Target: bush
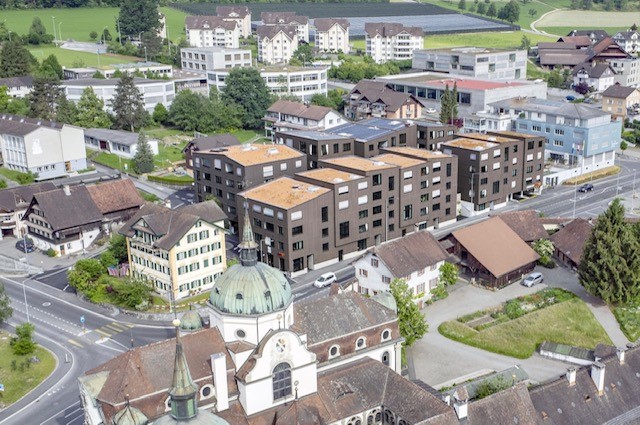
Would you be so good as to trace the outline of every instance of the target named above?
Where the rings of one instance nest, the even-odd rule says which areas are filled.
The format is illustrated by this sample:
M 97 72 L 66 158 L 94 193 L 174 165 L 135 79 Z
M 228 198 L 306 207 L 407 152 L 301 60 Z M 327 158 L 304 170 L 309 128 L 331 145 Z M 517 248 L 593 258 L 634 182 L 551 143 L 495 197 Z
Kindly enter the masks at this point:
M 505 314 L 512 320 L 516 319 L 522 316 L 527 313 L 521 307 L 520 302 L 516 299 L 514 300 L 510 300 L 505 303 L 504 310 Z
M 189 186 L 193 184 L 193 179 L 188 179 L 183 176 L 156 176 L 150 175 L 146 177 L 150 181 L 167 184 L 176 185 Z
M 444 284 L 439 284 L 431 291 L 432 295 L 431 301 L 434 302 L 445 298 L 449 295 L 447 290 Z
M 51 248 L 50 248 L 44 253 L 49 257 L 55 257 L 59 254 L 58 253 L 55 249 Z
M 503 376 L 497 376 L 497 377 L 484 380 L 476 389 L 476 398 L 481 399 L 506 389 L 510 387 L 512 383 L 507 381 Z
M 16 337 L 13 337 L 10 342 L 10 345 L 15 355 L 25 355 L 30 354 L 34 352 L 36 347 L 36 343 L 34 342 L 32 337 L 34 329 L 35 329 L 33 325 L 29 323 L 25 323 L 16 327 Z
M 542 256 L 538 261 L 538 265 L 539 264 L 544 267 L 547 268 L 551 269 L 556 267 L 556 263 L 555 262 L 552 258 L 546 256 Z

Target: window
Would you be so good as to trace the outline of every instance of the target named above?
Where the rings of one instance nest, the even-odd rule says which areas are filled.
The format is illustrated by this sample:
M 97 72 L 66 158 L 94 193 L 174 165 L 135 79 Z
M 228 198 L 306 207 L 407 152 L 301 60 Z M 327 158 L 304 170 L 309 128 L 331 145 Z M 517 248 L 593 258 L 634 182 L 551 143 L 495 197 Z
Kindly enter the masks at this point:
M 385 366 L 389 366 L 390 361 L 390 357 L 389 352 L 385 351 L 382 355 L 381 357 L 381 361 Z
M 343 222 L 339 224 L 339 231 L 340 239 L 348 238 L 349 236 L 349 222 L 347 221 L 348 222 Z
M 382 184 L 382 176 L 381 174 L 377 174 L 372 177 L 373 185 L 373 186 L 377 186 Z
M 328 207 L 322 207 L 321 212 L 322 222 L 327 222 L 328 220 Z
M 329 357 L 331 358 L 335 357 L 339 355 L 339 346 L 335 345 L 331 347 L 329 351 Z
M 385 330 L 384 330 L 381 337 L 382 341 L 388 340 L 389 339 L 391 335 L 391 331 L 387 329 Z
M 366 345 L 366 341 L 364 337 L 361 337 L 357 339 L 356 344 L 356 349 L 361 349 L 365 347 Z
M 411 204 L 404 206 L 404 211 L 403 218 L 404 220 L 408 220 L 412 219 L 412 206 Z
M 368 271 L 365 269 L 359 269 L 359 275 L 361 276 L 368 277 Z
M 493 181 L 492 193 L 495 194 L 499 193 L 500 189 L 500 183 L 499 181 L 495 181 L 494 183 Z
M 368 210 L 363 210 L 359 211 L 359 219 L 363 219 L 368 217 Z
M 303 232 L 303 226 L 297 226 L 292 228 L 292 235 L 296 235 L 304 233 Z
M 295 251 L 303 249 L 303 241 L 297 241 L 292 244 L 292 250 Z
M 274 368 L 273 375 L 273 399 L 277 400 L 285 397 L 291 395 L 292 388 L 291 381 L 291 371 L 290 366 L 286 363 L 280 363 Z
M 323 243 L 322 246 L 322 250 L 324 251 L 328 251 L 329 249 L 329 243 Z

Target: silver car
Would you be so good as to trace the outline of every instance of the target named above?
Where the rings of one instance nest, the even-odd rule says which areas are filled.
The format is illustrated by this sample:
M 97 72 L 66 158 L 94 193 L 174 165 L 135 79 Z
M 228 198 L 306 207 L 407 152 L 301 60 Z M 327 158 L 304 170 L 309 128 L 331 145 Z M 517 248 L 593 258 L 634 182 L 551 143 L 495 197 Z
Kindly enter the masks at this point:
M 535 272 L 530 274 L 522 281 L 522 285 L 527 287 L 531 287 L 536 284 L 538 283 L 542 283 L 543 281 L 543 276 L 540 272 Z

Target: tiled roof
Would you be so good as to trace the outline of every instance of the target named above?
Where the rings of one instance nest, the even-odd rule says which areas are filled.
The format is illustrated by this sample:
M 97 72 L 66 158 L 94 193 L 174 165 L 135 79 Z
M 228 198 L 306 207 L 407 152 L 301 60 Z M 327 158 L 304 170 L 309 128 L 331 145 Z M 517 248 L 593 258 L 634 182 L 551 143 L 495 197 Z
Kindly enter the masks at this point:
M 591 45 L 592 44 L 591 39 L 587 36 L 565 36 L 560 38 L 559 37 L 558 42 L 566 43 L 570 43 L 574 44 L 578 47 L 587 47 Z
M 295 25 L 262 25 L 257 27 L 256 32 L 259 38 L 273 39 L 275 37 L 281 32 L 290 39 L 293 40 L 297 35 L 297 31 Z
M 522 240 L 528 243 L 541 239 L 547 239 L 549 235 L 544 228 L 539 215 L 535 210 L 525 210 L 523 211 L 516 211 L 506 212 L 498 215 Z
M 574 67 L 572 71 L 572 75 L 576 76 L 580 72 L 586 72 L 590 78 L 600 78 L 610 69 L 612 77 L 614 73 L 609 64 L 605 63 L 583 63 Z
M 103 215 L 93 200 L 89 191 L 84 185 L 74 186 L 69 188 L 69 195 L 65 194 L 64 189 L 57 189 L 45 192 L 35 194 L 33 198 L 32 204 L 35 202 L 43 212 L 44 216 L 54 232 L 78 226 L 102 222 Z
M 222 28 L 226 30 L 233 30 L 237 27 L 237 23 L 234 21 L 225 21 L 222 17 L 214 16 L 187 16 L 185 19 L 185 25 L 188 30 L 195 29 L 208 30 L 212 30 L 216 28 Z
M 128 179 L 121 179 L 92 185 L 87 187 L 91 197 L 102 214 L 106 214 L 128 209 L 137 208 L 141 207 L 145 202 L 134 185 L 132 180 Z
M 536 417 L 536 412 L 525 384 L 518 384 L 505 390 L 500 391 L 480 400 L 472 401 L 468 407 L 468 417 L 465 423 L 471 425 L 494 425 L 505 424 L 534 425 L 538 424 Z
M 0 86 L 5 86 L 9 88 L 21 87 L 26 86 L 32 86 L 34 81 L 33 76 L 21 76 L 17 77 L 0 78 Z
M 8 212 L 12 212 L 18 209 L 25 209 L 29 205 L 34 194 L 54 190 L 57 188 L 53 182 L 43 182 L 41 183 L 35 183 L 30 185 L 11 188 L 0 190 L 0 211 Z
M 139 135 L 134 132 L 119 130 L 115 130 L 100 128 L 88 128 L 84 130 L 85 138 L 88 137 L 98 140 L 107 140 L 115 142 L 125 145 L 130 146 L 136 145 L 138 142 Z
M 572 260 L 576 264 L 580 264 L 580 261 L 585 244 L 591 233 L 593 228 L 592 224 L 581 218 L 576 218 L 565 226 L 559 230 L 550 237 L 556 249 L 557 249 Z
M 374 37 L 378 35 L 385 37 L 393 37 L 403 33 L 407 33 L 413 36 L 418 36 L 422 37 L 424 33 L 423 29 L 419 27 L 406 27 L 400 23 L 378 22 L 365 22 L 365 33 L 370 37 Z
M 282 24 L 287 25 L 298 25 L 307 24 L 309 18 L 305 16 L 299 16 L 294 12 L 261 12 L 261 18 L 262 22 L 266 25 L 278 25 Z
M 539 257 L 508 225 L 497 216 L 456 231 L 452 233 L 455 239 L 477 260 L 492 274 L 497 278 L 510 272 L 537 261 Z
M 447 259 L 448 255 L 434 237 L 428 231 L 418 231 L 401 238 L 388 242 L 382 244 L 373 248 L 372 253 L 378 257 L 387 267 L 396 278 L 403 278 L 409 276 L 413 273 L 427 268 Z
M 349 28 L 350 24 L 348 20 L 343 18 L 315 18 L 314 21 L 314 25 L 318 32 L 324 32 L 328 31 L 335 25 L 339 25 L 345 30 Z
M 606 97 L 624 99 L 628 98 L 632 94 L 637 90 L 637 88 L 631 87 L 623 86 L 617 83 L 607 88 L 602 94 L 602 97 Z
M 29 118 L 22 116 L 13 115 L 4 113 L 0 113 L 0 134 L 4 134 L 18 136 L 24 136 L 40 128 L 45 128 L 62 129 L 63 124 L 51 121 Z
M 253 188 L 239 194 L 246 199 L 263 203 L 277 207 L 285 210 L 296 207 L 325 194 L 331 191 L 326 188 L 317 186 L 287 177 L 282 177 Z
M 332 111 L 332 108 L 315 105 L 306 105 L 300 102 L 297 102 L 285 100 L 278 100 L 267 109 L 267 112 L 274 112 L 319 121 Z
M 403 93 L 395 91 L 389 87 L 386 82 L 370 80 L 362 80 L 351 90 L 351 95 L 360 94 L 360 99 L 364 99 L 372 103 L 381 103 L 385 105 L 385 110 L 388 112 L 396 112 L 402 105 L 411 100 L 418 103 L 417 99 L 412 95 L 407 93 Z
M 246 16 L 252 14 L 247 6 L 216 6 L 216 14 L 221 17 L 232 17 L 232 15 L 238 15 L 238 17 L 243 18 Z

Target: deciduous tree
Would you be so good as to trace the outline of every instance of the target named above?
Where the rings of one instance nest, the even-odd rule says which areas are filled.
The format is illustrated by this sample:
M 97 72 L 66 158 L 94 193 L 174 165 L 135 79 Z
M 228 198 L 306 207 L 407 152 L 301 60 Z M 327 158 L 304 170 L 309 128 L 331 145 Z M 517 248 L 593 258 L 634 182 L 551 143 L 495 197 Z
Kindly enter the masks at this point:
M 78 112 L 75 123 L 76 125 L 87 128 L 109 128 L 112 123 L 110 117 L 104 109 L 104 102 L 95 93 L 92 87 L 88 87 L 84 89 L 81 97 L 78 102 Z
M 491 17 L 496 17 L 497 15 L 497 9 L 495 3 L 490 3 L 486 13 L 486 16 Z
M 144 126 L 149 121 L 149 115 L 145 109 L 142 95 L 139 90 L 135 85 L 133 76 L 129 75 L 128 73 L 124 73 L 121 77 L 117 85 L 111 106 L 115 115 L 115 121 L 114 123 L 117 128 L 130 130 L 132 132 Z
M 15 355 L 26 355 L 30 354 L 34 352 L 37 344 L 33 341 L 33 334 L 35 327 L 29 323 L 25 323 L 16 327 L 16 337 L 11 338 L 10 345 L 12 350 Z
M 1 325 L 12 316 L 13 311 L 10 305 L 11 303 L 9 298 L 4 289 L 4 285 L 0 282 L 0 325 Z
M 445 262 L 439 269 L 439 281 L 444 284 L 448 286 L 452 285 L 456 283 L 458 279 L 458 269 L 456 265 L 448 262 Z
M 153 171 L 154 167 L 154 155 L 149 144 L 147 139 L 144 133 L 140 131 L 138 138 L 138 143 L 136 154 L 134 155 L 133 162 L 134 171 L 138 174 L 144 174 Z
M 158 103 L 155 107 L 153 112 L 152 117 L 155 122 L 159 124 L 163 124 L 167 122 L 168 118 L 168 111 L 165 106 L 161 103 Z
M 221 99 L 224 104 L 236 104 L 242 113 L 242 123 L 245 128 L 249 128 L 256 129 L 262 127 L 262 119 L 267 109 L 272 103 L 273 97 L 260 74 L 259 70 L 255 68 L 233 68 L 229 73 L 225 81 L 226 86 L 221 94 Z
M 410 347 L 428 331 L 428 325 L 425 320 L 424 315 L 421 313 L 413 299 L 413 294 L 406 282 L 402 279 L 394 279 L 391 283 L 390 290 L 397 304 L 399 327 L 400 333 L 405 340 L 405 346 Z
M 154 31 L 160 28 L 160 16 L 158 10 L 158 4 L 157 0 L 128 0 L 122 2 L 118 19 L 121 33 L 131 38 L 138 38 L 139 34 L 148 31 Z

